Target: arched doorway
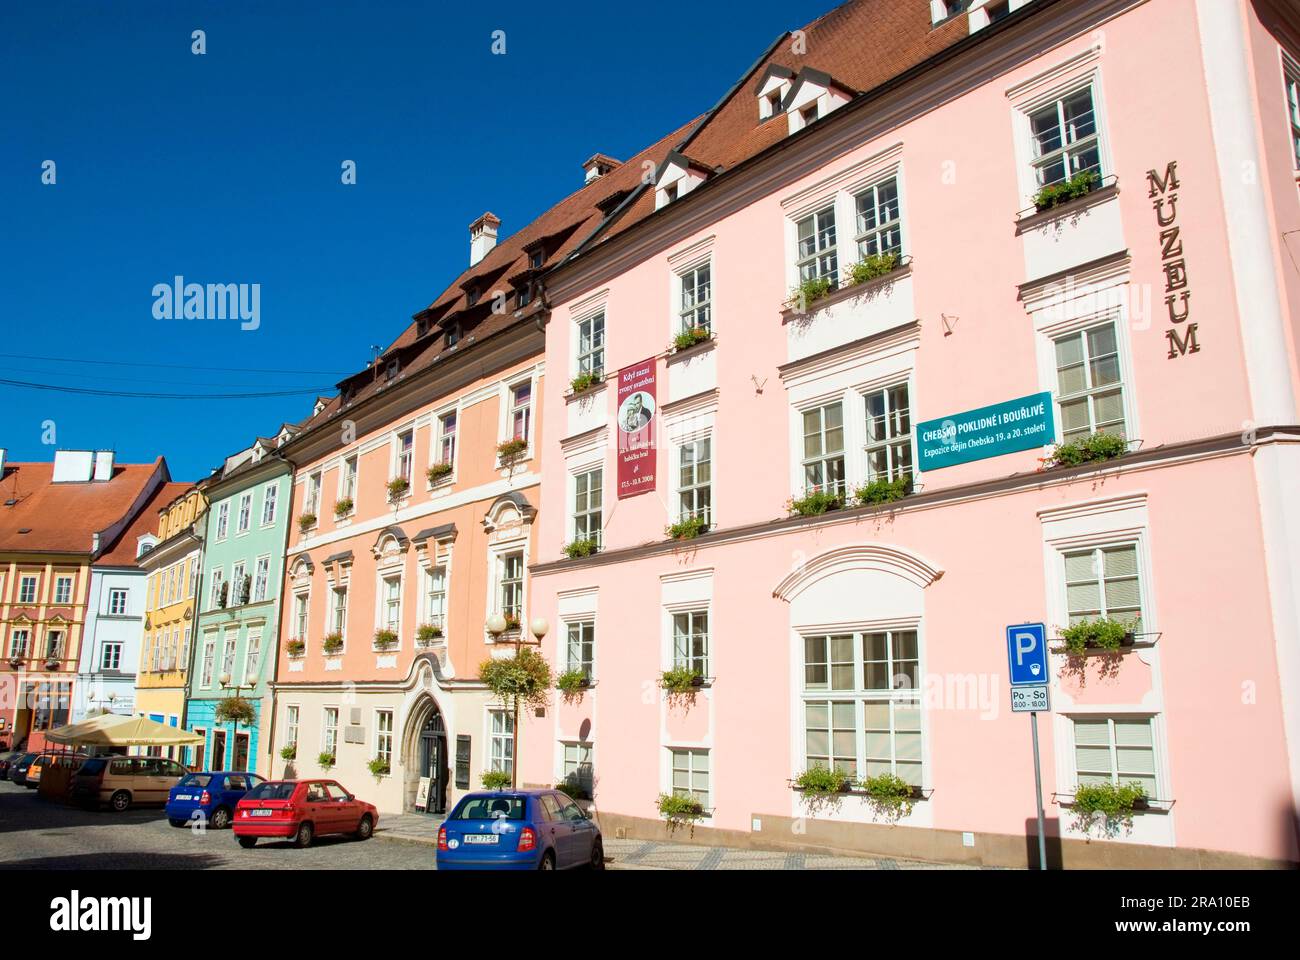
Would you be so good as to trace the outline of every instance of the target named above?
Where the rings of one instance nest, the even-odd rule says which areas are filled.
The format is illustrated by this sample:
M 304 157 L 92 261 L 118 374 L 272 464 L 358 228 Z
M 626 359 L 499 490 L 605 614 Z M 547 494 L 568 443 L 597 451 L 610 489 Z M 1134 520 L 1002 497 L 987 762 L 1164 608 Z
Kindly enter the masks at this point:
M 418 774 L 420 778 L 429 778 L 429 791 L 428 804 L 425 812 L 433 814 L 445 814 L 449 773 L 447 739 L 444 718 L 435 705 L 419 731 L 417 748 Z

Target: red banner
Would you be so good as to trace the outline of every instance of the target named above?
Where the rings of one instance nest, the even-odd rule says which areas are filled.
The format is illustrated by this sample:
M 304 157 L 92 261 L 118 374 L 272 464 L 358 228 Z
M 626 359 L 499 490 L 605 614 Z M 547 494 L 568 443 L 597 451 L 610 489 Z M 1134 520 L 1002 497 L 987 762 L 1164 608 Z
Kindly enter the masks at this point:
M 641 363 L 621 369 L 618 376 L 617 400 L 618 472 L 618 498 L 622 499 L 654 490 L 656 485 L 656 450 L 654 442 L 657 409 L 656 392 L 656 360 L 652 358 Z

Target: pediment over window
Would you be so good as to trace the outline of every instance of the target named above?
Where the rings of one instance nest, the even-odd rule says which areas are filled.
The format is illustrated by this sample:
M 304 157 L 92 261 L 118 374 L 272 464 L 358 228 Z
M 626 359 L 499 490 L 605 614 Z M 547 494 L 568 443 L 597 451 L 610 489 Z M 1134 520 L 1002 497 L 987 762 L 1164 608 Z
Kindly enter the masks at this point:
M 827 551 L 813 558 L 788 575 L 773 591 L 773 597 L 788 601 L 792 600 L 811 586 L 838 574 L 853 571 L 874 571 L 892 574 L 923 588 L 941 578 L 944 571 L 919 555 L 899 547 L 881 544 L 861 544 L 841 547 Z
M 392 559 L 405 553 L 410 545 L 410 539 L 400 526 L 390 526 L 381 531 L 372 548 L 372 552 L 376 559 Z
M 754 93 L 758 100 L 760 121 L 766 120 L 783 112 L 782 105 L 788 93 L 795 74 L 790 68 L 771 63 L 761 74 L 754 88 Z

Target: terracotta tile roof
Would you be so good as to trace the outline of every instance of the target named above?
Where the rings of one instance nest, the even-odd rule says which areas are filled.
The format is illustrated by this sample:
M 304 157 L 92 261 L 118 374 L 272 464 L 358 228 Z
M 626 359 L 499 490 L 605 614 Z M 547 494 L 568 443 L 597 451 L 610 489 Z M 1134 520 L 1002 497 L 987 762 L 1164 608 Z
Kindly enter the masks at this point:
M 5 465 L 4 476 L 0 483 L 0 551 L 21 551 L 91 553 L 95 534 L 106 531 L 121 521 L 144 492 L 150 480 L 160 468 L 166 470 L 165 462 L 160 458 L 152 464 L 114 464 L 111 480 L 79 483 L 52 483 L 53 463 L 10 463 Z
M 385 385 L 384 369 L 391 360 L 398 359 L 402 377 L 416 373 L 476 341 L 485 339 L 529 317 L 540 306 L 536 300 L 524 309 L 524 317 L 516 317 L 517 303 L 511 281 L 534 273 L 530 265 L 528 248 L 544 240 L 542 270 L 559 262 L 589 236 L 607 215 L 600 206 L 618 194 L 626 195 L 640 183 L 643 160 L 660 159 L 686 136 L 700 118 L 695 118 L 609 172 L 561 200 L 519 231 L 503 238 L 480 262 L 461 272 L 379 357 L 377 378 L 371 366 L 340 383 L 355 386 L 351 402 L 355 403 L 382 392 Z M 305 432 L 330 420 L 344 406 L 342 394 L 328 398 L 321 412 L 302 421 L 300 428 Z M 446 349 L 440 325 L 454 317 L 462 326 L 461 346 Z M 496 289 L 508 294 L 506 312 L 493 314 L 492 306 Z M 478 284 L 481 297 L 473 307 L 468 305 L 467 290 Z
M 142 506 L 135 518 L 116 540 L 95 562 L 95 566 L 137 566 L 136 553 L 139 537 L 156 532 L 158 524 L 158 512 L 194 485 L 179 481 L 160 484 L 154 493 Z
M 729 170 L 789 136 L 785 114 L 760 122 L 754 85 L 771 65 L 786 68 L 796 75 L 804 67 L 829 75 L 832 80 L 856 94 L 874 89 L 970 35 L 966 16 L 958 16 L 936 26 L 931 25 L 929 4 L 923 0 L 850 0 L 802 28 L 804 53 L 795 53 L 789 33 L 739 83 L 681 150 L 704 167 Z M 654 212 L 653 191 L 646 190 L 616 223 L 609 225 L 600 239 L 620 234 Z

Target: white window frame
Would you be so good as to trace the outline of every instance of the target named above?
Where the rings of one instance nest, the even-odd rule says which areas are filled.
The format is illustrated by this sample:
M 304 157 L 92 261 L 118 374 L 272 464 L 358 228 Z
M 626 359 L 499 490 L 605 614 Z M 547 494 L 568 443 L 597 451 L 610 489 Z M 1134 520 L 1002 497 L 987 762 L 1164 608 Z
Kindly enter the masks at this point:
M 1300 63 L 1283 49 L 1281 53 L 1284 86 L 1283 93 L 1288 116 L 1288 123 L 1292 148 L 1293 168 L 1300 177 Z
M 237 516 L 237 535 L 247 534 L 251 528 L 251 524 L 253 497 L 252 491 L 248 491 L 240 495 Z
M 564 621 L 564 637 L 565 651 L 564 662 L 566 671 L 580 670 L 588 679 L 594 679 L 596 666 L 596 631 L 594 618 L 583 618 Z
M 904 228 L 903 195 L 900 170 L 894 169 L 882 176 L 876 177 L 866 184 L 854 190 L 852 196 L 854 207 L 854 264 L 870 255 L 862 249 L 873 239 L 877 241 L 877 254 L 892 252 L 900 257 L 905 256 L 907 239 Z M 862 200 L 870 194 L 873 210 L 880 214 L 879 191 L 888 184 L 893 184 L 898 217 L 887 221 L 878 220 L 873 227 L 864 227 L 860 208 Z M 892 230 L 896 230 L 898 235 L 898 245 L 886 247 L 879 241 Z
M 446 621 L 447 611 L 448 566 L 444 564 L 435 564 L 423 569 L 424 588 L 424 600 L 423 623 L 442 629 L 444 641 L 447 635 Z
M 373 748 L 375 758 L 384 760 L 389 763 L 391 769 L 394 737 L 394 710 L 385 708 L 374 710 L 374 728 L 375 732 Z M 387 728 L 385 729 L 383 721 L 387 717 Z
M 910 382 L 905 378 L 876 386 L 862 392 L 862 405 L 864 438 L 861 474 L 864 482 L 869 483 L 878 479 L 896 479 L 902 476 L 914 475 L 916 468 L 915 425 Z M 868 400 L 882 393 L 885 400 L 884 418 L 887 426 L 887 436 L 883 439 L 870 439 L 870 427 L 873 418 L 868 408 Z M 893 404 L 895 391 L 901 389 L 907 392 L 907 406 L 906 410 L 908 427 L 906 433 L 891 433 L 899 411 Z M 885 451 L 888 465 L 885 475 L 873 475 L 871 465 L 871 453 L 881 450 Z M 909 450 L 908 464 L 903 468 L 895 463 L 897 449 L 905 441 Z
M 559 782 L 567 782 L 571 775 L 576 779 L 580 787 L 586 790 L 590 796 L 594 789 L 594 745 L 589 741 L 579 741 L 568 740 L 560 742 L 560 761 Z M 572 748 L 574 752 L 574 759 L 570 768 L 569 752 Z
M 688 783 L 687 795 L 701 804 L 706 814 L 712 810 L 713 798 L 713 783 L 715 762 L 712 748 L 697 746 L 668 746 L 668 776 L 666 793 L 678 795 L 678 788 L 674 785 L 675 775 L 679 769 L 686 771 Z M 695 775 L 698 771 L 705 775 L 707 785 L 703 792 L 703 798 L 697 795 L 701 792 L 694 787 Z M 707 757 L 707 767 L 700 771 L 695 770 L 698 755 Z M 686 762 L 684 767 L 678 767 L 679 757 Z
M 55 578 L 55 586 L 53 603 L 57 605 L 69 605 L 72 601 L 75 577 L 69 575 L 57 575 Z M 66 594 L 62 587 L 66 584 Z
M 270 554 L 256 558 L 250 602 L 256 603 L 266 601 L 270 585 Z
M 1033 91 L 1026 94 L 1008 92 L 1012 100 L 1013 126 L 1017 164 L 1017 176 L 1021 194 L 1021 207 L 1028 208 L 1033 206 L 1035 196 L 1041 188 L 1037 181 L 1030 116 L 1049 105 L 1060 102 L 1086 89 L 1091 92 L 1097 136 L 1098 153 L 1101 179 L 1109 177 L 1115 168 L 1110 153 L 1105 99 L 1102 95 L 1100 70 L 1095 61 L 1095 53 L 1090 52 L 1091 66 L 1085 70 L 1078 70 L 1066 79 L 1053 79 L 1051 88 L 1043 89 L 1032 80 L 1017 89 Z
M 200 686 L 204 688 L 212 688 L 215 672 L 216 645 L 219 634 L 215 631 L 211 631 L 204 634 L 202 660 L 200 675 Z
M 329 628 L 326 633 L 338 632 L 345 645 L 340 649 L 346 649 L 349 591 L 349 586 L 345 584 L 338 584 L 331 589 L 329 619 Z M 343 603 L 339 603 L 341 597 Z
M 250 676 L 260 679 L 262 660 L 261 642 L 263 638 L 262 629 L 250 629 L 246 637 L 244 657 L 245 667 L 243 675 L 238 678 L 241 682 Z
M 225 572 L 223 567 L 219 566 L 211 569 L 211 591 L 209 609 L 218 609 L 218 603 L 222 586 L 225 584 Z M 230 606 L 229 601 L 226 606 Z
M 120 670 L 123 645 L 122 641 L 106 641 L 101 650 L 100 671 L 115 671 Z
M 581 539 L 594 539 L 599 547 L 603 541 L 604 499 L 604 464 L 597 464 L 586 468 L 572 474 L 570 478 L 570 532 L 574 541 Z M 585 493 L 587 504 L 584 510 L 579 511 L 578 506 L 579 488 L 584 480 L 587 488 Z M 598 491 L 600 503 L 594 510 L 591 506 L 592 490 Z M 579 520 L 584 521 L 585 533 L 579 536 Z M 592 487 L 592 475 L 597 474 L 598 483 Z
M 798 412 L 800 440 L 798 451 L 800 471 L 802 478 L 802 490 L 805 495 L 815 489 L 846 493 L 851 489 L 849 472 L 851 463 L 848 424 L 849 415 L 843 397 L 832 397 L 821 403 L 813 404 Z M 838 427 L 842 437 L 838 452 L 827 450 L 827 410 L 832 407 L 840 408 L 841 422 Z M 820 437 L 821 452 L 813 457 L 806 456 L 806 440 L 808 436 L 806 422 L 807 414 L 819 413 L 819 425 L 816 433 Z M 829 480 L 830 471 L 826 468 L 836 459 L 841 461 L 841 481 Z M 808 469 L 817 464 L 823 473 L 822 483 L 811 483 L 808 479 Z
M 278 508 L 278 496 L 279 484 L 277 480 L 268 483 L 263 487 L 262 508 L 260 526 L 267 527 L 274 525 Z
M 487 770 L 512 773 L 516 757 L 514 749 L 516 740 L 513 725 L 513 715 L 509 710 L 497 708 L 486 708 L 485 724 L 488 744 L 487 758 L 488 762 Z M 506 756 L 505 744 L 509 744 L 509 756 Z M 496 729 L 500 720 L 500 730 Z
M 340 710 L 338 706 L 327 705 L 322 707 L 321 752 L 333 754 L 337 761 L 338 753 L 338 729 Z
M 351 498 L 354 504 L 353 511 L 355 511 L 360 460 L 359 451 L 344 456 L 340 459 L 337 500 Z
M 214 540 L 218 542 L 224 541 L 228 537 L 229 527 L 230 501 L 226 500 L 217 505 L 217 522 Z
M 603 376 L 605 367 L 607 316 L 603 305 L 600 309 L 585 314 L 575 319 L 573 329 L 573 376 L 589 372 Z M 584 336 L 592 341 L 588 349 L 583 351 Z M 595 342 L 597 331 L 599 335 L 599 343 Z M 584 329 L 590 331 L 584 335 Z
M 819 277 L 829 279 L 833 289 L 839 285 L 843 264 L 839 248 L 840 233 L 837 206 L 833 197 L 794 220 L 795 254 L 795 268 L 796 284 Z M 803 224 L 811 221 L 816 250 L 809 254 L 804 254 L 799 236 Z M 834 232 L 834 238 L 822 245 L 821 239 L 828 230 Z M 834 265 L 828 270 L 822 269 L 827 258 L 834 258 Z M 829 214 L 829 227 L 824 222 Z
M 1155 801 L 1164 801 L 1169 798 L 1168 779 L 1163 748 L 1163 718 L 1160 714 L 1144 711 L 1096 711 L 1092 712 L 1075 712 L 1063 715 L 1068 733 L 1068 752 L 1066 756 L 1067 781 L 1077 791 L 1080 784 L 1077 751 L 1076 723 L 1080 721 L 1090 722 L 1107 721 L 1111 783 L 1118 785 L 1122 782 L 1118 770 L 1118 748 L 1115 732 L 1115 721 L 1146 721 L 1151 734 L 1152 770 L 1151 777 L 1155 781 L 1154 795 L 1147 799 Z
M 300 706 L 296 704 L 285 704 L 285 729 L 286 733 L 285 744 L 296 746 L 298 742 L 300 722 Z
M 437 455 L 430 465 L 443 463 L 450 464 L 454 478 L 457 461 L 457 446 L 461 416 L 459 406 L 436 413 L 434 420 L 435 441 L 433 445 Z M 450 432 L 446 429 L 449 418 L 454 423 Z
M 397 636 L 397 643 L 385 651 L 380 651 L 375 647 L 376 652 L 390 652 L 401 649 L 402 644 L 403 624 L 405 575 L 402 569 L 379 571 L 376 610 L 377 619 L 375 629 L 391 629 Z M 395 599 L 390 596 L 390 584 L 396 585 L 396 595 Z
M 128 614 L 129 606 L 129 590 L 122 588 L 111 588 L 108 592 L 108 615 L 113 616 L 124 616 Z
M 392 432 L 389 479 L 406 479 L 412 490 L 414 482 L 415 426 L 412 422 Z M 410 437 L 410 451 L 403 451 L 403 439 Z
M 685 668 L 697 672 L 704 678 L 710 677 L 712 649 L 711 638 L 712 622 L 711 611 L 708 604 L 687 609 L 669 610 L 670 642 L 672 646 L 671 661 L 673 669 Z M 684 655 L 679 655 L 677 625 L 678 618 L 687 618 L 688 632 L 684 635 L 687 640 L 687 649 Z M 703 645 L 704 649 L 702 656 L 697 656 L 693 651 L 693 641 L 700 635 L 696 629 L 696 622 L 699 617 L 704 617 Z M 702 661 L 701 667 L 697 669 L 696 663 Z
M 39 588 L 39 577 L 36 575 L 23 575 L 20 577 L 19 590 L 19 603 L 25 605 L 31 605 L 37 603 Z M 31 586 L 30 592 L 28 589 L 29 582 Z
M 707 431 L 672 444 L 673 466 L 673 508 L 671 512 L 679 522 L 694 516 L 702 516 L 711 528 L 714 524 L 714 474 L 713 435 L 711 431 Z M 692 484 L 683 484 L 683 475 L 686 469 L 683 458 L 687 447 L 697 448 L 701 444 L 707 444 L 709 449 L 708 460 L 702 460 L 696 455 L 691 464 Z M 702 483 L 698 481 L 699 465 L 702 461 L 709 463 L 709 481 Z M 707 490 L 707 504 L 701 508 L 698 501 L 698 492 Z M 689 492 L 696 501 L 692 509 L 687 510 L 684 499 Z
M 685 332 L 696 329 L 713 332 L 713 295 L 714 281 L 711 256 L 702 261 L 688 266 L 676 273 L 677 309 L 676 332 Z M 707 272 L 707 278 L 705 282 L 706 294 L 701 300 L 699 296 L 701 272 Z

